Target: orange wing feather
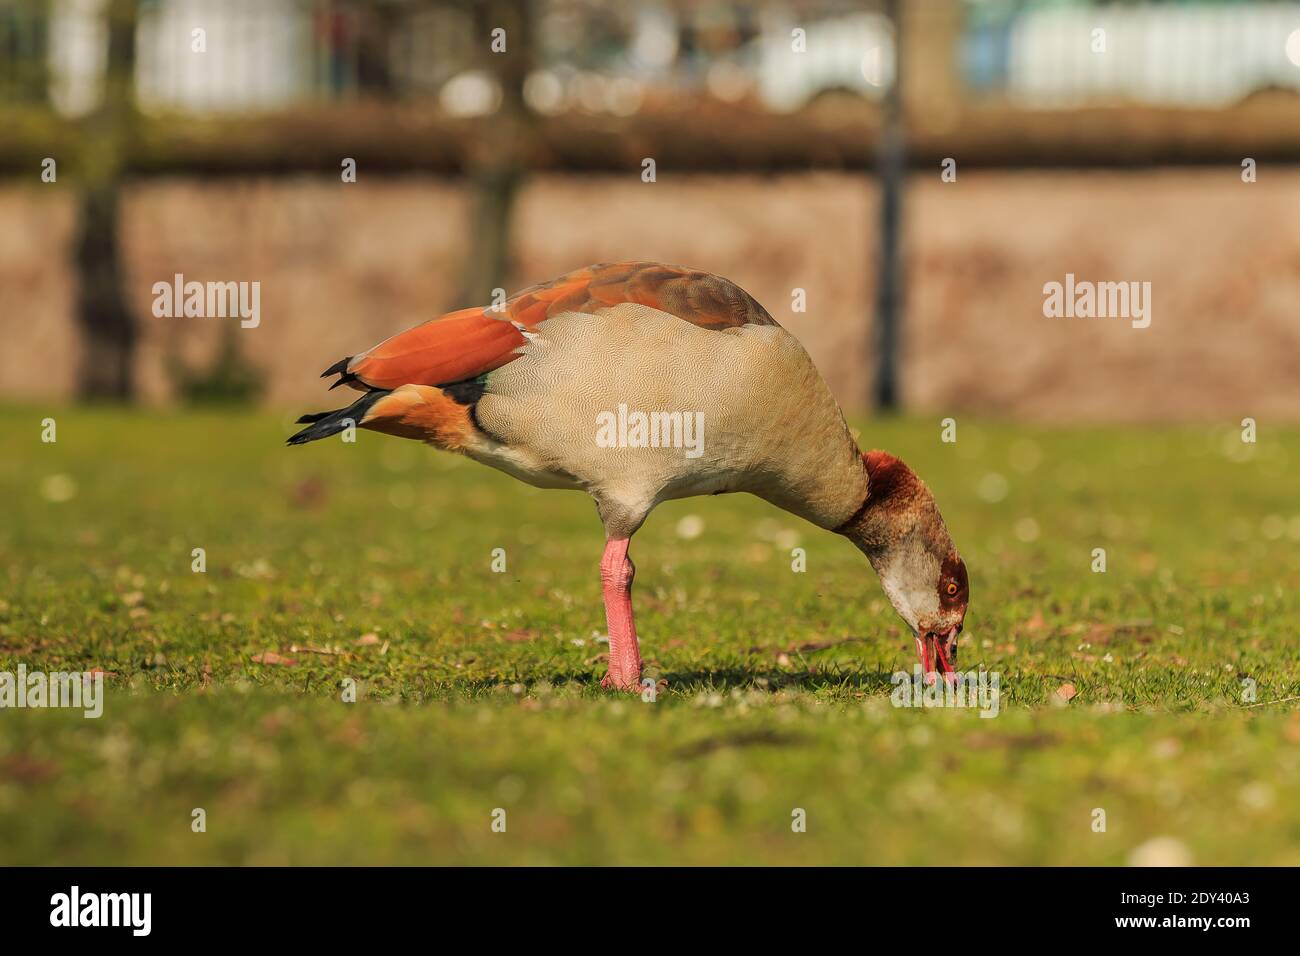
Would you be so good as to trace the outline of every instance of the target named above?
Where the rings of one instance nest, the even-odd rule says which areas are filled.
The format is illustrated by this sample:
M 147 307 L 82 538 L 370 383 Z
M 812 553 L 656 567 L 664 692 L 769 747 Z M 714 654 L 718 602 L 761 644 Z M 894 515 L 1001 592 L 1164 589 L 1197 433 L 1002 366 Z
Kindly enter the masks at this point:
M 391 337 L 370 350 L 352 357 L 346 368 L 346 379 L 370 388 L 393 389 L 406 384 L 441 386 L 472 379 L 512 361 L 525 340 L 515 323 L 530 330 L 553 315 L 568 312 L 592 313 L 622 303 L 634 302 L 664 311 L 702 328 L 723 329 L 747 324 L 774 325 L 774 319 L 750 296 L 727 279 L 681 267 L 642 262 L 593 265 L 521 291 L 508 300 L 500 311 L 490 308 L 471 308 L 454 311 Z

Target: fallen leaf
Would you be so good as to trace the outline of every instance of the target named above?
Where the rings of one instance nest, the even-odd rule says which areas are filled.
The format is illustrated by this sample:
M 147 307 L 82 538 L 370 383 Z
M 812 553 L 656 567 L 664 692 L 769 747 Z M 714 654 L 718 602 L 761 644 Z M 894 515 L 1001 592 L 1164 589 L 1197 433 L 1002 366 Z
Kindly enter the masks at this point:
M 298 645 L 295 643 L 290 646 L 291 653 L 304 652 L 325 655 L 337 655 L 343 652 L 332 649 L 316 647 L 308 645 Z
M 1291 744 L 1300 744 L 1300 721 L 1294 713 L 1291 720 L 1283 729 L 1283 735 Z
M 40 784 L 52 779 L 60 773 L 60 767 L 55 763 L 23 753 L 14 753 L 0 760 L 0 770 L 6 778 L 22 784 Z
M 1077 696 L 1077 688 L 1071 683 L 1065 683 L 1056 689 L 1055 695 L 1063 701 L 1068 701 Z
M 322 505 L 327 497 L 324 483 L 315 478 L 307 478 L 296 484 L 291 491 L 289 497 L 290 503 L 296 507 L 303 508 L 313 508 Z
M 359 720 L 353 718 L 340 725 L 331 735 L 331 739 L 343 745 L 354 748 L 360 746 L 366 742 L 366 736 Z
M 368 633 L 361 636 L 354 642 L 356 645 L 367 646 L 379 644 L 380 640 L 377 634 L 373 633 Z
M 280 665 L 284 666 L 295 665 L 297 661 L 291 658 L 283 656 L 273 651 L 268 651 L 258 655 L 254 655 L 251 659 L 253 663 L 268 665 Z

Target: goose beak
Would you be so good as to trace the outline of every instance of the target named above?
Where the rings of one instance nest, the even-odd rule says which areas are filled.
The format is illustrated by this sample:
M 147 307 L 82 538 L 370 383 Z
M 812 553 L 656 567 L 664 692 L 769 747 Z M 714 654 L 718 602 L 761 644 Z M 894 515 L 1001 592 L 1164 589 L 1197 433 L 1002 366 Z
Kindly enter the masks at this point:
M 957 652 L 957 641 L 958 627 L 954 626 L 947 631 L 940 633 L 928 630 L 923 637 L 919 634 L 915 636 L 918 654 L 926 684 L 933 684 L 937 678 L 936 664 L 944 675 L 945 680 L 953 679 L 949 675 L 954 675 Z

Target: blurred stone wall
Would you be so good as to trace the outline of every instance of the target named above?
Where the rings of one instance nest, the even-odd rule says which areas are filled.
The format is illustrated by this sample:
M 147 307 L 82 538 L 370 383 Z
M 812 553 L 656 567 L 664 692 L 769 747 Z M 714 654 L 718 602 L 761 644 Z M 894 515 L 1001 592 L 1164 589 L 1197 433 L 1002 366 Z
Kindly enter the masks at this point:
M 918 174 L 907 195 L 907 320 L 902 381 L 908 408 L 935 414 L 967 412 L 1048 420 L 1239 420 L 1241 416 L 1300 418 L 1300 171 L 1264 168 L 1252 185 L 1230 168 L 1133 172 L 961 172 L 955 184 Z M 335 405 L 316 375 L 335 360 L 458 304 L 467 210 L 462 182 L 419 177 L 341 183 L 306 177 L 256 180 L 157 180 L 130 187 L 124 219 L 130 290 L 144 332 L 137 367 L 140 398 L 153 404 L 170 400 L 169 361 L 202 364 L 214 355 L 222 330 L 232 327 L 244 354 L 267 374 L 269 404 L 314 409 Z M 863 408 L 871 366 L 870 324 L 876 195 L 870 178 L 849 174 L 714 177 L 662 175 L 647 185 L 634 173 L 624 177 L 534 177 L 517 208 L 515 289 L 595 261 L 642 258 L 689 265 L 726 275 L 747 289 L 805 344 L 843 405 Z M 58 186 L 7 186 L 0 190 L 0 397 L 22 401 L 67 399 L 73 394 L 77 347 L 72 321 L 72 204 Z M 1063 280 L 1068 272 L 1082 280 L 1151 282 L 1152 326 L 1136 330 L 1126 319 L 1050 319 L 1043 316 L 1043 283 Z M 261 282 L 261 323 L 241 330 L 236 319 L 154 318 L 151 286 L 180 272 L 189 280 Z M 795 288 L 806 290 L 807 312 L 790 309 Z

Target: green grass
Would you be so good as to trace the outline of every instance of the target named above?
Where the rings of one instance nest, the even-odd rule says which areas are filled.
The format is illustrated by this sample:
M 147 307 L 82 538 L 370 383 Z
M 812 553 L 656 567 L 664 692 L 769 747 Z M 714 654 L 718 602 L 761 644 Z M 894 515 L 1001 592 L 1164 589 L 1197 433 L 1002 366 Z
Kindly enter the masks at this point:
M 913 648 L 864 559 L 846 542 L 743 495 L 674 502 L 657 509 L 635 540 L 636 608 L 649 674 L 667 681 L 654 703 L 601 692 L 603 619 L 596 566 L 603 538 L 591 502 L 582 494 L 535 490 L 470 462 L 381 435 L 284 449 L 291 415 L 0 408 L 0 669 L 109 671 L 103 718 L 61 710 L 0 710 L 0 863 L 564 863 L 1121 864 L 1168 836 L 1197 864 L 1300 864 L 1300 729 L 1296 624 L 1300 570 L 1299 432 L 1263 426 L 1257 446 L 1242 445 L 1235 428 L 1047 428 L 961 420 L 957 444 L 941 444 L 937 421 L 865 422 L 863 444 L 897 452 L 930 482 L 971 573 L 972 598 L 960 664 L 1001 674 L 1001 713 L 891 707 L 890 673 L 913 665 Z M 45 416 L 57 418 L 57 444 L 40 442 Z M 1107 573 L 1091 572 L 1093 548 L 1107 549 Z M 207 573 L 191 572 L 192 548 L 206 549 Z M 1245 677 L 1257 681 L 1256 707 L 1241 700 Z M 791 571 L 793 547 L 806 549 L 807 572 Z M 206 810 L 207 832 L 191 832 L 191 810 Z M 493 548 L 505 549 L 507 573 L 491 571 Z M 807 832 L 791 832 L 793 809 L 806 810 Z M 506 833 L 491 831 L 493 809 L 506 810 Z M 357 681 L 358 701 L 341 701 L 344 680 Z M 255 664 L 269 650 L 297 663 Z M 1094 808 L 1106 811 L 1106 832 L 1093 832 Z

